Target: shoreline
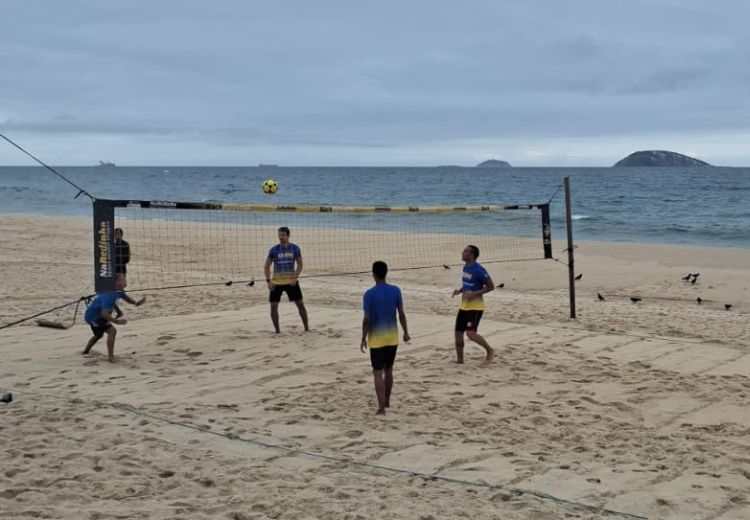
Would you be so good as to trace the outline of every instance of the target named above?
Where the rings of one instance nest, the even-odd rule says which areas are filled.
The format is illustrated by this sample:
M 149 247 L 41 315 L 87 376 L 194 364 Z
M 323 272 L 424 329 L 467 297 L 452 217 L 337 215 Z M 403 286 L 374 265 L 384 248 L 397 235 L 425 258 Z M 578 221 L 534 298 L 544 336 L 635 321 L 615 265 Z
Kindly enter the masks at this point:
M 634 246 L 678 248 L 693 249 L 706 249 L 724 251 L 750 252 L 750 247 L 711 245 L 689 244 L 683 244 L 667 242 L 638 242 L 630 241 L 592 240 L 588 239 L 580 240 L 575 239 L 575 228 L 574 231 L 574 241 L 576 246 L 585 245 L 591 245 Z M 92 216 L 59 214 L 21 213 L 0 213 L 0 219 L 7 218 L 42 220 L 56 221 L 60 219 L 65 219 L 76 220 L 93 224 L 93 220 Z M 564 237 L 552 239 L 554 244 L 564 244 L 566 239 Z

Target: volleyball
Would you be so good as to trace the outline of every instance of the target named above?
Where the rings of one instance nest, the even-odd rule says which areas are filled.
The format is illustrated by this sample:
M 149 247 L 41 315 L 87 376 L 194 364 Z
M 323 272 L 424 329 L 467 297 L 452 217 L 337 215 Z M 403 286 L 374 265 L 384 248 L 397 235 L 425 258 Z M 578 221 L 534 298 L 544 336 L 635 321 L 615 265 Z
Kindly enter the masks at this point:
M 278 184 L 275 180 L 271 179 L 269 179 L 264 182 L 262 186 L 263 192 L 270 195 L 275 194 L 278 190 Z

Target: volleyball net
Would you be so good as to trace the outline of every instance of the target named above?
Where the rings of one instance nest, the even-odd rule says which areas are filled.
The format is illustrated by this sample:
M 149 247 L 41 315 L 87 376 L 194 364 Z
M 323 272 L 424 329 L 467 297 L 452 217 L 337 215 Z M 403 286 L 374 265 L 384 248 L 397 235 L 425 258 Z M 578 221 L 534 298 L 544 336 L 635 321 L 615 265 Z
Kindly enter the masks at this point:
M 115 274 L 126 271 L 129 290 L 153 289 L 247 282 L 264 278 L 263 268 L 270 248 L 278 242 L 277 229 L 285 226 L 291 229 L 290 240 L 301 248 L 304 265 L 303 278 L 368 273 L 374 260 L 386 261 L 391 271 L 461 265 L 461 250 L 469 243 L 480 248 L 480 262 L 489 263 L 552 258 L 549 204 L 497 205 L 458 207 L 275 206 L 219 203 L 116 200 L 95 199 L 94 204 L 94 279 L 97 292 L 113 290 Z M 115 229 L 121 230 L 121 239 L 116 236 Z

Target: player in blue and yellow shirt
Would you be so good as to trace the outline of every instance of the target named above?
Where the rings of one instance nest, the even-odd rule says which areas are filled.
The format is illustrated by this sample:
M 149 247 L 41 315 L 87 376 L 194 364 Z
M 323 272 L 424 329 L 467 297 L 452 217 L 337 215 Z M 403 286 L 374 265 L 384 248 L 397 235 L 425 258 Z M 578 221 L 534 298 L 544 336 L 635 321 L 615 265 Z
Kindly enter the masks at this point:
M 467 245 L 462 252 L 462 260 L 465 264 L 462 271 L 462 287 L 454 291 L 452 296 L 462 295 L 461 305 L 457 316 L 455 328 L 455 345 L 457 356 L 457 363 L 463 364 L 464 334 L 485 349 L 486 353 L 485 363 L 491 361 L 494 356 L 494 351 L 483 337 L 477 333 L 478 326 L 482 316 L 484 308 L 483 294 L 494 290 L 494 283 L 484 267 L 475 261 L 479 255 L 479 250 L 476 246 Z
M 299 276 L 303 268 L 303 261 L 300 248 L 289 241 L 290 229 L 284 226 L 278 229 L 279 243 L 270 249 L 264 268 L 265 276 L 269 290 L 269 300 L 271 307 L 271 317 L 276 334 L 280 332 L 278 308 L 282 293 L 286 291 L 289 301 L 296 303 L 305 331 L 309 331 L 307 311 L 304 305 L 302 292 L 298 282 Z M 274 268 L 272 278 L 270 270 L 272 264 Z
M 393 384 L 393 375 L 392 371 L 396 355 L 398 343 L 398 330 L 396 319 L 397 314 L 403 330 L 403 338 L 406 343 L 410 340 L 400 287 L 386 283 L 386 277 L 388 269 L 386 262 L 376 261 L 372 267 L 372 274 L 376 285 L 364 293 L 363 304 L 364 315 L 362 325 L 362 335 L 360 350 L 364 353 L 369 343 L 371 363 L 373 371 L 375 389 L 378 402 L 377 415 L 385 415 L 385 408 L 390 407 L 390 397 Z

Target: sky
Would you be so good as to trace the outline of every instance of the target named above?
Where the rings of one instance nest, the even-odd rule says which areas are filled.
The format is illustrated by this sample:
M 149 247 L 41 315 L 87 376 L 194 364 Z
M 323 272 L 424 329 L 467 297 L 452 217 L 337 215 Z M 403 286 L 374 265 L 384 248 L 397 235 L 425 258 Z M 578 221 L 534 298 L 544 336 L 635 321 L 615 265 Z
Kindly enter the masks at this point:
M 460 1 L 420 0 L 265 0 L 150 0 L 6 0 L 0 20 L 0 132 L 51 165 L 91 165 L 103 160 L 123 165 L 253 165 L 269 162 L 285 166 L 406 166 L 471 165 L 494 157 L 518 166 L 608 166 L 632 152 L 649 149 L 673 150 L 719 165 L 750 167 L 750 3 L 745 0 L 464 0 Z M 32 160 L 0 140 L 0 165 L 25 165 Z

